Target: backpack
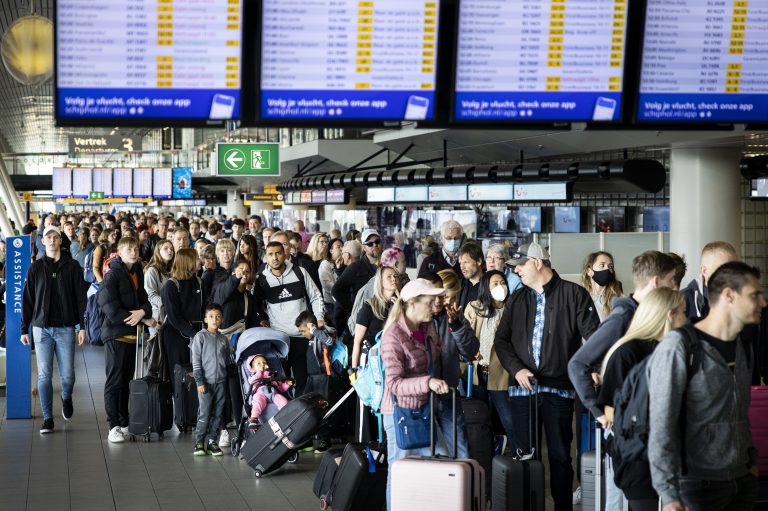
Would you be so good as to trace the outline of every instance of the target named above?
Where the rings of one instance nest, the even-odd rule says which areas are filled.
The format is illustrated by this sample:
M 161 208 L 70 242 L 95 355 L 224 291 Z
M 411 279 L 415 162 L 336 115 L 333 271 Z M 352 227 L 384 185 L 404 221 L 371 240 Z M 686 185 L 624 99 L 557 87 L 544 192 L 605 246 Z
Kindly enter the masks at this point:
M 620 390 L 614 397 L 614 420 L 612 428 L 613 436 L 610 452 L 614 466 L 614 477 L 616 485 L 623 490 L 644 484 L 651 485 L 650 467 L 648 457 L 648 444 L 650 428 L 649 405 L 649 387 L 647 375 L 647 368 L 651 357 L 648 356 L 630 370 Z M 701 343 L 691 324 L 676 330 L 682 335 L 688 363 L 687 380 L 690 381 L 700 367 Z M 685 394 L 681 409 L 685 410 Z M 684 413 L 681 413 L 681 422 L 684 422 Z
M 96 282 L 90 284 L 87 296 L 85 315 L 85 325 L 86 337 L 91 345 L 99 346 L 103 346 L 104 342 L 101 338 L 101 330 L 104 317 L 98 302 L 100 287 Z
M 383 332 L 378 332 L 375 338 L 376 343 L 369 349 L 365 366 L 358 375 L 353 385 L 361 402 L 370 408 L 375 413 L 379 413 L 384 393 L 384 382 L 385 378 L 384 367 L 380 349 L 381 345 L 380 339 Z
M 357 317 L 360 310 L 367 301 L 373 296 L 374 292 L 372 281 L 373 279 L 363 286 L 357 293 L 354 302 L 353 307 L 347 322 L 347 327 L 350 333 L 354 335 Z
M 115 259 L 119 257 L 119 253 L 117 252 L 113 252 L 104 259 L 102 266 L 102 277 L 103 279 L 110 270 L 110 263 Z
M 96 276 L 93 271 L 93 259 L 95 251 L 97 247 L 94 247 L 86 256 L 84 262 L 84 280 L 89 283 L 93 283 L 97 282 Z M 104 245 L 98 245 L 101 246 L 103 251 L 107 250 Z

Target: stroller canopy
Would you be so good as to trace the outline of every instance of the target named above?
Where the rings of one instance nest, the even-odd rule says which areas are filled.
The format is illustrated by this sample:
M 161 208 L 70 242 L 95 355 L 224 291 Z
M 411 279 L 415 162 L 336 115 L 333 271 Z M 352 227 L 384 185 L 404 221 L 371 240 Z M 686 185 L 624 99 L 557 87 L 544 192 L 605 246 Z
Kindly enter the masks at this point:
M 266 355 L 268 358 L 274 358 L 282 360 L 287 358 L 289 351 L 290 341 L 288 335 L 284 333 L 271 328 L 259 327 L 254 327 L 246 330 L 238 336 L 236 350 L 236 360 L 238 364 L 242 364 L 248 356 L 258 354 Z

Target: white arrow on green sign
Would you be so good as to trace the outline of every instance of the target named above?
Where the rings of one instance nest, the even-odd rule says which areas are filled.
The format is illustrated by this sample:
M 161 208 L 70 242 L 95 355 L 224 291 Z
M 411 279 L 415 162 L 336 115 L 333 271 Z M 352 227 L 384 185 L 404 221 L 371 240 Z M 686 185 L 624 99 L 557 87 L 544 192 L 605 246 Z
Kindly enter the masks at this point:
M 224 176 L 280 176 L 279 144 L 220 143 L 217 147 L 217 175 Z

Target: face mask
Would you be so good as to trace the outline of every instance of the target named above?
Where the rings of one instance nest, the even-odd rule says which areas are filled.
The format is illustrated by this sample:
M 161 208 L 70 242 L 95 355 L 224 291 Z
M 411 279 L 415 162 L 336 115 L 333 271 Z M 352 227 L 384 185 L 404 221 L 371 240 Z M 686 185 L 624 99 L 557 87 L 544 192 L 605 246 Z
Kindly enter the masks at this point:
M 444 240 L 444 247 L 445 251 L 451 253 L 455 253 L 459 250 L 460 246 L 461 240 Z
M 507 281 L 509 288 L 509 294 L 513 293 L 523 285 L 520 278 L 515 272 L 511 272 L 507 274 Z
M 605 269 L 607 270 L 595 271 L 591 279 L 600 286 L 603 287 L 608 285 L 614 281 L 614 273 L 609 269 Z
M 508 294 L 507 286 L 502 285 L 498 285 L 491 290 L 491 295 L 493 299 L 499 302 L 503 302 L 506 298 Z

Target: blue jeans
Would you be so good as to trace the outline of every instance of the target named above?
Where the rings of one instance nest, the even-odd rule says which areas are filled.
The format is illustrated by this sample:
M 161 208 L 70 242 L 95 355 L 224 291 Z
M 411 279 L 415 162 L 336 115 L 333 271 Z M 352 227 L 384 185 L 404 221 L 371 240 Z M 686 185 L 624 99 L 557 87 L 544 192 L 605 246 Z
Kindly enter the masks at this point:
M 73 327 L 50 327 L 46 328 L 34 327 L 32 332 L 35 343 L 35 350 L 38 373 L 38 389 L 42 412 L 45 419 L 53 418 L 52 401 L 52 383 L 53 357 L 56 356 L 62 389 L 62 399 L 71 399 L 73 387 L 75 382 L 74 365 L 75 343 L 75 331 Z
M 436 399 L 436 408 L 438 425 L 439 429 L 442 433 L 447 449 L 447 455 L 452 457 L 454 452 L 453 435 L 453 426 L 452 407 L 450 399 Z M 467 433 L 464 420 L 464 416 L 461 404 L 457 396 L 457 442 L 458 446 L 457 455 L 459 459 L 470 459 Z
M 572 428 L 574 407 L 574 400 L 560 397 L 552 393 L 539 393 L 534 396 L 538 412 L 539 422 L 537 426 L 538 437 L 541 438 L 541 427 L 543 426 L 546 433 L 550 471 L 550 487 L 556 511 L 572 510 L 572 488 L 574 473 L 570 451 L 573 434 Z M 514 418 L 515 443 L 513 445 L 513 453 L 517 448 L 528 452 L 529 448 L 530 413 L 529 397 L 510 397 L 509 402 Z M 537 445 L 536 458 L 540 459 L 540 450 Z
M 383 423 L 386 434 L 387 442 L 387 450 L 388 468 L 386 493 L 387 511 L 391 511 L 391 481 L 392 467 L 395 462 L 408 456 L 428 456 L 431 450 L 427 448 L 408 450 L 401 449 L 397 447 L 394 423 L 392 414 L 387 415 L 383 414 Z

